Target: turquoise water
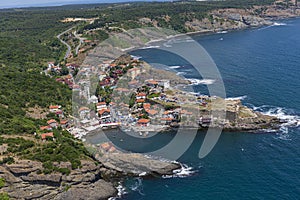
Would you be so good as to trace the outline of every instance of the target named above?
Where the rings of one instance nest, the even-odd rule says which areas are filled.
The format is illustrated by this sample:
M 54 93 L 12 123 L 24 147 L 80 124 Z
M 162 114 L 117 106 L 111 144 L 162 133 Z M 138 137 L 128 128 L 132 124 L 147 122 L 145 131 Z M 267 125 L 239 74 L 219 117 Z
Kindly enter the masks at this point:
M 193 167 L 195 174 L 184 178 L 179 178 L 144 180 L 127 180 L 127 193 L 122 199 L 161 199 L 280 199 L 300 199 L 300 127 L 287 127 L 275 133 L 258 133 L 254 134 L 244 133 L 224 133 L 211 153 L 203 159 L 199 159 L 197 155 L 204 135 L 200 133 L 191 148 L 178 160 Z M 222 75 L 228 97 L 237 97 L 244 96 L 243 103 L 263 112 L 268 112 L 296 122 L 300 115 L 300 19 L 292 20 L 284 21 L 282 26 L 275 26 L 216 35 L 194 37 L 209 53 L 216 63 Z M 158 60 L 162 62 L 167 57 L 153 49 L 134 51 L 135 56 L 141 56 L 144 60 L 154 63 Z M 185 76 L 189 78 L 193 77 L 193 73 L 188 73 L 190 66 L 184 66 L 175 70 L 179 72 L 186 72 Z M 173 59 L 171 63 L 167 63 L 175 66 L 185 64 L 180 61 L 175 64 Z M 205 92 L 205 86 L 198 85 L 198 89 Z M 173 136 L 164 134 L 163 138 Z
M 217 144 L 211 153 L 203 159 L 198 159 L 198 153 L 205 134 L 200 132 L 188 150 L 178 161 L 191 166 L 194 173 L 187 177 L 181 178 L 139 179 L 131 179 L 124 182 L 127 194 L 121 197 L 125 200 L 147 200 L 158 199 L 162 200 L 201 199 L 228 199 L 232 200 L 249 199 L 300 199 L 300 126 L 293 127 L 286 125 L 276 132 L 262 131 L 255 133 L 223 133 Z M 221 73 L 226 89 L 227 97 L 243 97 L 243 103 L 259 111 L 275 115 L 285 119 L 290 123 L 299 123 L 300 109 L 300 23 L 299 19 L 284 21 L 282 26 L 274 26 L 229 33 L 206 36 L 195 36 L 194 39 L 204 46 L 216 63 Z M 112 138 L 119 147 L 126 143 L 127 150 L 142 152 L 152 151 L 165 145 L 174 138 L 175 133 L 159 135 L 151 139 L 143 139 L 129 140 L 125 134 L 117 131 L 111 131 Z M 172 66 L 180 66 L 173 70 L 182 74 L 187 78 L 197 78 L 194 68 L 180 59 L 171 58 L 169 54 L 155 49 L 146 49 L 132 52 L 133 55 L 139 56 L 150 63 L 162 63 Z M 206 93 L 208 88 L 204 85 L 196 85 L 195 90 Z M 87 137 L 88 141 L 95 143 L 99 142 L 98 135 Z

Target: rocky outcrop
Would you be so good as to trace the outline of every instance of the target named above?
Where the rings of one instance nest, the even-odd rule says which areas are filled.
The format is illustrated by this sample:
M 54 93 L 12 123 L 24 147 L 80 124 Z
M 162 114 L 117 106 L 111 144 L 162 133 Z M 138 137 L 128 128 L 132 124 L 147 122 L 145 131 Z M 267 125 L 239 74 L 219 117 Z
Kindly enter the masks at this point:
M 124 174 L 134 176 L 139 176 L 143 174 L 147 176 L 156 176 L 169 175 L 173 174 L 174 170 L 181 168 L 180 164 L 170 163 L 172 162 L 161 161 L 157 159 L 150 159 L 141 154 L 131 153 L 115 153 L 111 154 L 105 154 L 101 156 L 99 154 L 94 157 L 102 163 L 105 168 L 111 169 L 119 174 Z M 111 176 L 110 171 L 105 171 L 107 172 L 102 174 L 109 177 Z
M 18 176 L 20 176 L 24 174 L 26 174 L 26 175 L 36 171 L 42 168 L 42 164 L 39 162 L 28 160 L 18 160 L 13 164 L 9 165 L 5 165 L 8 170 L 12 173 Z
M 152 177 L 157 176 L 173 174 L 173 170 L 180 168 L 180 165 L 161 161 L 152 158 L 148 158 L 140 154 L 131 154 L 118 152 L 114 154 L 105 154 L 101 156 L 97 153 L 95 157 L 99 162 L 88 160 L 81 161 L 82 167 L 71 171 L 70 175 L 63 175 L 59 173 L 45 174 L 40 173 L 43 169 L 42 164 L 39 162 L 27 160 L 18 160 L 13 164 L 0 166 L 0 177 L 5 179 L 6 185 L 0 189 L 0 192 L 7 192 L 12 199 L 21 199 L 69 200 L 83 199 L 98 200 L 107 199 L 118 194 L 114 184 L 123 177 L 132 176 L 139 176 L 141 174 L 146 172 L 148 176 Z M 64 163 L 53 163 L 57 166 L 67 168 L 71 167 L 70 163 L 62 162 Z
M 72 200 L 79 199 L 98 200 L 102 200 L 110 198 L 108 197 L 116 196 L 117 194 L 116 189 L 114 188 L 112 183 L 107 182 L 103 180 L 99 180 L 94 183 L 88 184 L 81 184 L 72 186 L 65 192 L 61 193 L 54 198 L 56 200 Z
M 59 173 L 47 174 L 37 173 L 43 170 L 42 164 L 35 161 L 23 160 L 19 160 L 13 164 L 0 166 L 0 177 L 5 179 L 6 185 L 0 191 L 1 192 L 7 192 L 12 199 L 55 199 L 59 200 L 70 199 L 106 199 L 116 195 L 117 191 L 113 184 L 101 178 L 101 174 L 103 166 L 100 164 L 96 165 L 94 161 L 82 161 L 82 167 L 71 171 L 70 175 L 63 175 Z M 68 166 L 68 163 L 62 163 L 63 166 Z

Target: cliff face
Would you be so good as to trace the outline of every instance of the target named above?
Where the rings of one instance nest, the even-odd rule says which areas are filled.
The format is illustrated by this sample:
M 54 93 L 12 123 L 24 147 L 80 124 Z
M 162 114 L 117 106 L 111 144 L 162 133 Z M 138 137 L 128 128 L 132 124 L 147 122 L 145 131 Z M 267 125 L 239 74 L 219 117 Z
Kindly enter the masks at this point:
M 97 165 L 91 161 L 82 161 L 82 168 L 70 171 L 72 172 L 68 175 L 56 174 L 40 174 L 38 171 L 43 169 L 42 164 L 36 161 L 24 160 L 20 160 L 13 164 L 0 166 L 0 177 L 5 179 L 6 184 L 0 191 L 8 193 L 11 199 L 78 199 L 82 196 L 82 199 L 106 199 L 117 194 L 117 191 L 113 185 L 113 184 L 105 180 L 101 177 L 101 173 L 103 170 L 103 165 Z
M 101 156 L 98 153 L 95 158 L 101 163 L 97 164 L 93 161 L 82 161 L 82 167 L 71 171 L 70 175 L 63 175 L 59 173 L 47 174 L 38 173 L 43 169 L 41 162 L 26 160 L 19 160 L 12 164 L 5 164 L 0 167 L 0 177 L 5 179 L 5 186 L 0 189 L 0 193 L 4 192 L 8 193 L 11 199 L 27 199 L 66 200 L 82 199 L 99 200 L 106 199 L 117 195 L 116 183 L 120 178 L 128 176 L 138 176 L 142 173 L 146 172 L 145 175 L 154 176 L 168 175 L 173 173 L 173 170 L 180 168 L 180 165 L 161 161 L 155 159 L 147 158 L 140 154 L 125 154 L 120 152 L 115 154 L 109 154 Z M 66 167 L 71 166 L 70 163 L 59 163 Z
M 195 19 L 190 22 L 186 22 L 185 24 L 188 30 L 192 31 L 207 32 L 216 32 L 226 30 L 235 30 L 253 27 L 256 27 L 273 24 L 272 20 L 289 18 L 294 17 L 300 16 L 300 10 L 296 7 L 291 7 L 287 8 L 282 6 L 271 5 L 269 6 L 256 6 L 252 8 L 248 9 L 221 9 L 215 10 L 209 13 L 208 17 L 201 20 Z

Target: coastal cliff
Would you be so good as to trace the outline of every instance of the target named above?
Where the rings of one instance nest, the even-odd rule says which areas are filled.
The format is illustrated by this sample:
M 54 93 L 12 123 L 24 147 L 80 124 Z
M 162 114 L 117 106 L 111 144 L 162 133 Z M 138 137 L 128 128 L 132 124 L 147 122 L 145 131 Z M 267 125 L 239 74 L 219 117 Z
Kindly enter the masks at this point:
M 67 162 L 58 164 L 70 169 L 71 171 L 67 176 L 59 173 L 43 174 L 40 172 L 43 168 L 42 163 L 36 161 L 26 160 L 19 160 L 12 164 L 5 164 L 0 166 L 0 176 L 5 182 L 4 186 L 0 188 L 0 192 L 8 193 L 11 199 L 28 199 L 41 199 L 48 200 L 52 199 L 61 200 L 85 199 L 98 200 L 107 199 L 118 195 L 117 187 L 118 183 L 122 178 L 130 176 L 135 177 L 139 177 L 143 173 L 149 177 L 154 177 L 173 174 L 173 171 L 180 168 L 179 164 L 170 163 L 148 158 L 140 154 L 130 154 L 118 152 L 118 153 L 103 155 L 97 154 L 95 157 L 97 161 L 81 161 L 82 165 L 79 169 L 71 170 L 71 164 Z

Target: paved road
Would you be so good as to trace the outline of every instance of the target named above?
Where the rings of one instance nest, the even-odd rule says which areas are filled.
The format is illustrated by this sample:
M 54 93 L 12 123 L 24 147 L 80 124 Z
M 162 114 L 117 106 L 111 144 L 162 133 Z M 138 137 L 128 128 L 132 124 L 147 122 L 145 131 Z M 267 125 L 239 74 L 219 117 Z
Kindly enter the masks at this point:
M 76 32 L 75 30 L 73 33 L 76 38 L 80 40 L 78 41 L 80 41 L 78 46 L 76 47 L 75 52 L 76 50 L 76 55 L 78 55 L 79 51 L 79 49 L 82 43 L 83 45 L 84 41 L 84 38 L 79 37 Z
M 64 59 L 65 60 L 70 56 L 71 52 L 71 46 L 61 39 L 60 37 L 64 34 L 70 31 L 76 27 L 72 27 L 67 30 L 63 32 L 58 35 L 57 34 L 57 38 L 61 41 L 60 42 L 67 46 L 67 49 Z

